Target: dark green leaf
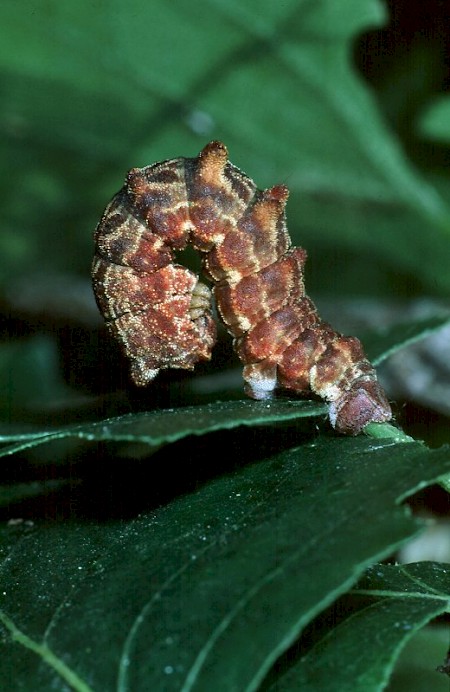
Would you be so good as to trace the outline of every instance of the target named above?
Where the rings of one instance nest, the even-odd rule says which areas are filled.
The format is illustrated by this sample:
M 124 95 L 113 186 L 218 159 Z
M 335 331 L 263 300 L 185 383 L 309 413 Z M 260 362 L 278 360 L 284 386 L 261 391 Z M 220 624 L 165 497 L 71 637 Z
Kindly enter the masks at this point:
M 298 689 L 309 691 L 340 692 L 344 690 L 367 692 L 377 692 L 385 687 L 401 650 L 408 640 L 421 628 L 434 617 L 450 611 L 450 565 L 423 562 L 409 565 L 378 565 L 371 568 L 351 593 L 358 597 L 364 596 L 363 605 L 355 608 L 350 616 L 329 629 L 314 645 L 283 677 L 277 679 L 273 689 L 282 691 Z M 439 662 L 438 658 L 434 663 L 430 661 L 429 666 L 434 672 Z M 447 649 L 442 648 L 442 658 Z M 339 611 L 339 601 L 335 607 Z M 436 685 L 439 680 L 436 674 Z
M 426 451 L 417 443 L 397 444 L 360 439 L 324 438 L 212 481 L 196 492 L 126 523 L 39 525 L 29 531 L 16 526 L 3 529 L 1 541 L 4 548 L 2 570 L 3 605 L 1 612 L 4 634 L 0 659 L 0 677 L 35 691 L 62 688 L 69 671 L 93 690 L 206 690 L 255 689 L 273 663 L 316 615 L 350 587 L 369 564 L 386 556 L 420 529 L 420 522 L 409 515 L 398 503 L 407 495 L 431 483 L 450 469 L 450 450 Z M 88 689 L 77 683 L 74 689 Z
M 189 435 L 200 435 L 219 430 L 230 429 L 243 425 L 255 425 L 268 424 L 301 418 L 326 415 L 327 409 L 324 404 L 308 401 L 279 399 L 268 402 L 257 402 L 249 400 L 223 402 L 173 409 L 167 409 L 143 413 L 131 414 L 94 423 L 68 426 L 54 430 L 45 430 L 33 433 L 9 433 L 5 430 L 4 434 L 0 436 L 0 441 L 4 446 L 0 450 L 0 456 L 10 455 L 40 444 L 62 439 L 73 438 L 95 441 L 122 441 L 139 442 L 155 447 L 181 439 Z M 374 362 L 380 362 L 397 350 L 419 339 L 427 336 L 435 330 L 448 323 L 448 317 L 438 317 L 427 320 L 398 326 L 383 335 L 374 334 L 368 337 L 369 351 L 375 355 Z M 379 436 L 383 436 L 382 430 Z
M 448 674 L 438 668 L 444 668 L 446 663 L 449 640 L 448 624 L 444 623 L 443 625 L 429 626 L 422 629 L 408 642 L 402 651 L 386 690 L 390 692 L 427 692 L 431 690 L 435 692 L 448 692 L 449 685 Z
M 255 689 L 305 626 L 320 623 L 320 614 L 352 587 L 369 564 L 388 556 L 421 528 L 398 503 L 410 493 L 450 477 L 449 449 L 429 451 L 390 425 L 370 426 L 366 436 L 348 440 L 332 434 L 276 456 L 273 449 L 287 447 L 301 442 L 314 417 L 326 417 L 326 406 L 311 402 L 232 402 L 143 413 L 70 426 L 50 414 L 53 401 L 73 395 L 63 379 L 51 317 L 40 335 L 33 336 L 48 305 L 33 306 L 33 324 L 27 324 L 27 309 L 11 315 L 19 273 L 33 291 L 35 273 L 74 271 L 88 281 L 93 227 L 129 168 L 180 155 L 194 156 L 207 141 L 219 137 L 229 146 L 231 160 L 263 187 L 286 181 L 292 193 L 287 212 L 293 242 L 308 248 L 315 286 L 372 292 L 380 276 L 410 292 L 412 284 L 448 294 L 450 209 L 443 175 L 442 187 L 412 166 L 351 59 L 356 40 L 363 32 L 387 23 L 386 9 L 381 0 L 289 0 L 285 2 L 222 0 L 91 3 L 49 0 L 45 3 L 4 1 L 0 6 L 0 23 L 5 30 L 0 47 L 1 228 L 0 261 L 1 301 L 8 324 L 22 341 L 7 341 L 0 353 L 4 419 L 18 427 L 4 428 L 0 451 L 6 480 L 0 499 L 5 524 L 0 529 L 2 583 L 0 613 L 0 685 L 6 689 L 80 691 Z M 107 481 L 111 466 L 133 491 L 133 520 L 118 508 L 110 520 L 88 522 L 82 508 L 69 510 L 70 522 L 39 520 L 43 500 L 74 479 L 51 480 L 52 464 L 62 457 L 68 475 L 82 470 L 83 507 L 101 502 L 111 489 Z M 356 658 L 368 683 L 386 674 L 410 630 L 390 632 L 387 623 L 402 617 L 403 598 L 386 597 L 384 662 L 376 668 L 371 658 Z M 367 339 L 368 354 L 377 361 L 440 326 L 439 318 Z M 414 630 L 442 606 L 444 589 L 438 594 L 411 595 Z M 32 431 L 10 414 L 30 411 L 39 408 L 48 427 Z M 241 426 L 258 445 L 251 465 L 239 446 Z M 169 501 L 158 481 L 166 470 L 174 476 Z M 378 595 L 365 593 L 347 599 L 373 598 L 370 612 L 379 625 Z M 178 476 L 192 471 L 192 483 L 177 499 Z M 196 472 L 198 459 L 212 467 L 207 484 Z M 341 647 L 342 663 L 350 671 L 355 649 Z M 14 458 L 5 456 L 55 440 L 63 441 Z M 125 443 L 127 464 L 116 445 L 84 445 L 85 441 Z M 135 442 L 157 455 L 137 461 Z M 217 430 L 234 430 L 214 447 Z M 148 471 L 147 486 L 138 479 L 137 466 Z M 89 496 L 89 474 L 97 478 L 96 491 Z M 215 466 L 215 451 L 229 466 Z M 33 465 L 49 449 L 43 468 Z M 427 578 L 426 567 L 418 566 L 416 576 Z M 32 481 L 42 470 L 49 480 Z M 83 420 L 80 408 L 70 420 Z
M 193 406 L 176 409 L 166 409 L 144 413 L 130 414 L 98 422 L 75 426 L 69 426 L 58 430 L 38 433 L 12 434 L 0 435 L 0 443 L 16 442 L 11 446 L 5 446 L 0 449 L 0 456 L 8 455 L 44 443 L 71 437 L 91 441 L 120 441 L 139 442 L 155 447 L 165 443 L 173 442 L 189 435 L 201 435 L 219 430 L 232 429 L 242 425 L 263 425 L 306 417 L 326 415 L 326 408 L 323 404 L 307 401 L 291 401 L 275 400 L 268 403 L 247 400 Z

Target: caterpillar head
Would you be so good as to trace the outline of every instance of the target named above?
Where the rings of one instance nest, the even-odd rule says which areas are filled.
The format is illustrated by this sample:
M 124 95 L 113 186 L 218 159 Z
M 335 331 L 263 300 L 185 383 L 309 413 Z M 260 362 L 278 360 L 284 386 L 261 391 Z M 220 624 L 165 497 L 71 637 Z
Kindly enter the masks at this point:
M 389 421 L 392 417 L 391 408 L 384 392 L 378 381 L 371 379 L 354 382 L 349 390 L 344 392 L 341 397 L 330 403 L 329 410 L 330 421 L 334 428 L 343 434 L 358 435 L 367 424 L 375 422 L 380 423 Z

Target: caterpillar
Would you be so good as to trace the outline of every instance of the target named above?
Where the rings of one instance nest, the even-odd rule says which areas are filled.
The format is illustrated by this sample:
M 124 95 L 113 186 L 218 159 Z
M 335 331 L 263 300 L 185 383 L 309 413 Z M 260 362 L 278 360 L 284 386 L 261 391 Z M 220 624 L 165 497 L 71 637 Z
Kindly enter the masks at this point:
M 305 293 L 304 279 L 305 249 L 292 246 L 285 219 L 285 207 L 289 192 L 282 184 L 260 191 L 249 177 L 228 161 L 228 150 L 222 142 L 212 141 L 194 158 L 177 158 L 130 170 L 123 186 L 108 205 L 95 231 L 95 253 L 92 270 L 95 297 L 110 332 L 120 343 L 131 364 L 131 378 L 137 386 L 146 386 L 162 368 L 192 369 L 197 362 L 209 359 L 216 339 L 216 327 L 212 311 L 213 296 L 220 317 L 233 338 L 234 349 L 242 362 L 246 394 L 255 399 L 270 398 L 277 389 L 300 395 L 316 395 L 328 403 L 330 424 L 339 432 L 356 436 L 368 423 L 389 421 L 392 417 L 390 406 L 358 338 L 341 335 L 319 317 L 315 305 Z M 175 253 L 189 245 L 202 253 L 203 272 L 213 286 L 212 290 L 191 271 L 175 262 Z

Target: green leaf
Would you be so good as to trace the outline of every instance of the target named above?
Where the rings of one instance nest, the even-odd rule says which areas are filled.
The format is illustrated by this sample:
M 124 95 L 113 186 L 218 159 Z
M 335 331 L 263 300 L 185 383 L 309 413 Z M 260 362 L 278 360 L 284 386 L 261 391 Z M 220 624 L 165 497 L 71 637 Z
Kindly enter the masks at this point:
M 101 525 L 88 522 L 4 528 L 1 533 L 3 603 L 0 616 L 4 631 L 0 652 L 0 678 L 35 691 L 64 688 L 64 680 L 79 690 L 205 690 L 256 689 L 276 659 L 292 644 L 302 629 L 337 597 L 347 591 L 370 564 L 385 557 L 420 530 L 421 522 L 411 517 L 399 503 L 411 493 L 435 481 L 450 469 L 450 449 L 427 451 L 415 443 L 397 445 L 361 438 L 320 439 L 218 478 L 160 508 L 148 511 L 133 520 Z M 164 463 L 171 463 L 176 474 L 177 459 L 169 456 Z
M 155 448 L 193 434 L 200 435 L 219 430 L 231 429 L 241 425 L 261 425 L 301 418 L 326 415 L 326 405 L 314 402 L 277 400 L 267 402 L 242 401 L 220 402 L 176 409 L 166 409 L 144 413 L 130 414 L 93 423 L 65 426 L 59 429 L 30 432 L 17 432 L 0 434 L 0 443 L 4 444 L 0 451 L 0 456 L 10 455 L 38 445 L 57 440 L 74 438 L 83 440 L 140 442 Z M 449 319 L 436 317 L 428 320 L 398 326 L 384 334 L 374 334 L 369 337 L 369 352 L 382 352 L 374 362 L 380 362 L 398 349 L 426 336 L 447 323 Z M 49 381 L 44 370 L 45 391 L 41 394 L 39 386 L 35 386 L 36 395 L 48 399 L 52 397 L 45 396 Z M 18 373 L 23 376 L 23 358 L 21 358 Z M 36 371 L 42 379 L 42 368 L 38 367 Z M 382 430 L 376 436 L 385 436 Z M 10 397 L 6 395 L 5 400 L 10 401 Z
M 306 417 L 326 415 L 326 406 L 316 402 L 274 400 L 268 403 L 249 400 L 221 402 L 199 406 L 182 407 L 178 409 L 166 409 L 144 413 L 129 414 L 89 424 L 68 426 L 52 432 L 48 431 L 37 433 L 17 433 L 0 435 L 0 443 L 16 442 L 17 444 L 0 448 L 0 456 L 9 455 L 40 444 L 67 438 L 75 438 L 91 441 L 117 441 L 138 442 L 154 447 L 176 441 L 190 435 L 201 435 L 219 430 L 232 429 L 242 425 L 247 426 L 264 425 Z
M 326 692 L 350 690 L 365 692 L 375 692 L 385 687 L 401 650 L 409 639 L 432 618 L 450 611 L 450 565 L 435 563 L 418 563 L 409 565 L 379 565 L 372 567 L 351 592 L 357 598 L 352 610 L 348 598 L 340 607 L 339 600 L 334 608 L 336 613 L 344 612 L 336 626 L 329 628 L 282 678 L 278 677 L 273 688 L 277 690 L 322 690 Z M 439 662 L 437 658 L 434 667 L 430 660 L 429 667 L 434 671 Z M 437 684 L 440 679 L 435 675 Z M 358 607 L 358 600 L 363 603 Z M 442 656 L 446 653 L 443 647 Z
M 423 111 L 418 122 L 417 127 L 419 134 L 435 141 L 440 140 L 447 145 L 450 141 L 450 127 L 449 123 L 450 115 L 450 97 L 443 95 L 438 98 L 434 99 Z
M 379 595 L 347 594 L 368 566 L 389 556 L 424 526 L 400 504 L 409 494 L 450 477 L 450 451 L 446 448 L 430 451 L 390 425 L 369 426 L 366 436 L 350 439 L 325 434 L 313 425 L 328 412 L 322 403 L 280 400 L 268 403 L 240 401 L 141 413 L 79 424 L 84 412 L 73 408 L 76 425 L 62 425 L 50 411 L 53 400 L 74 396 L 61 377 L 61 361 L 52 336 L 21 337 L 39 326 L 36 305 L 31 326 L 23 314 L 10 316 L 21 342 L 9 341 L 0 353 L 5 423 L 0 448 L 5 481 L 0 498 L 5 523 L 1 525 L 0 679 L 4 687 L 32 690 L 166 690 L 256 689 L 306 627 L 334 628 L 325 618 L 332 603 L 352 602 L 356 622 L 362 599 L 372 598 L 375 616 Z M 3 1 L 0 5 L 0 23 L 5 29 L 0 48 L 1 233 L 0 274 L 2 304 L 15 305 L 16 274 L 26 277 L 32 290 L 34 273 L 74 271 L 87 279 L 92 255 L 92 229 L 129 168 L 180 155 L 193 157 L 210 139 L 223 139 L 233 161 L 263 187 L 286 181 L 291 191 L 287 214 L 293 241 L 307 248 L 316 287 L 345 286 L 369 293 L 381 278 L 410 292 L 412 286 L 449 293 L 450 217 L 447 195 L 409 162 L 352 60 L 356 38 L 388 21 L 382 0 L 288 0 L 282 3 L 231 0 L 99 2 L 48 0 L 44 3 Z M 367 338 L 367 353 L 377 361 L 444 324 L 439 318 Z M 405 641 L 386 636 L 383 676 Z M 21 422 L 32 405 L 46 423 L 33 429 Z M 115 486 L 121 487 L 107 517 L 103 509 Z M 413 628 L 430 617 L 430 611 L 416 610 Z M 398 599 L 391 595 L 386 622 L 397 613 Z M 444 603 L 441 594 L 430 593 L 426 607 Z M 342 660 L 350 670 L 354 659 L 341 647 Z M 426 567 L 418 566 L 416 575 L 427 579 Z M 374 665 L 366 659 L 367 678 Z M 124 507 L 131 488 L 132 505 Z
M 415 321 L 401 322 L 381 332 L 373 332 L 366 336 L 362 335 L 361 339 L 365 346 L 367 355 L 369 359 L 374 365 L 378 365 L 385 360 L 398 351 L 426 338 L 443 327 L 450 325 L 450 319 L 448 315 L 443 316 L 437 315 L 433 317 Z
M 448 625 L 443 625 L 429 626 L 419 631 L 406 645 L 401 653 L 388 685 L 386 688 L 387 692 L 427 692 L 431 690 L 435 692 L 448 692 L 448 675 L 438 669 L 444 666 L 446 661 L 449 641 Z M 435 666 L 435 662 L 440 665 Z
M 86 270 L 91 252 L 91 229 L 111 194 L 121 185 L 127 168 L 181 155 L 195 156 L 208 139 L 221 138 L 228 144 L 232 161 L 244 169 L 261 187 L 287 180 L 292 193 L 287 215 L 294 240 L 313 252 L 352 248 L 426 283 L 431 291 L 449 291 L 450 211 L 438 193 L 410 164 L 381 115 L 375 101 L 351 62 L 351 48 L 356 36 L 387 21 L 385 6 L 377 0 L 309 1 L 288 0 L 276 6 L 268 0 L 243 4 L 226 0 L 177 1 L 176 5 L 159 0 L 148 2 L 77 3 L 76 12 L 70 0 L 58 0 L 24 11 L 23 5 L 7 0 L 0 6 L 0 21 L 7 29 L 0 50 L 3 79 L 3 138 L 8 151 L 0 176 L 4 215 L 3 278 L 39 263 L 42 267 L 65 266 Z M 356 262 L 348 271 L 361 272 Z
M 130 414 L 92 423 L 65 426 L 54 430 L 43 429 L 32 432 L 9 432 L 7 427 L 0 436 L 0 457 L 10 455 L 49 442 L 70 438 L 91 441 L 139 442 L 154 448 L 179 440 L 190 435 L 202 435 L 220 430 L 232 429 L 242 425 L 247 426 L 267 425 L 279 422 L 327 415 L 327 405 L 312 401 L 274 399 L 269 402 L 259 402 L 248 400 L 223 402 Z M 372 334 L 367 337 L 368 353 L 373 354 L 374 363 L 379 363 L 394 352 L 426 336 L 448 323 L 448 317 L 437 317 L 421 321 L 399 325 L 383 334 Z M 404 436 L 401 431 L 378 425 L 371 434 L 377 437 L 394 437 L 394 441 L 400 441 Z

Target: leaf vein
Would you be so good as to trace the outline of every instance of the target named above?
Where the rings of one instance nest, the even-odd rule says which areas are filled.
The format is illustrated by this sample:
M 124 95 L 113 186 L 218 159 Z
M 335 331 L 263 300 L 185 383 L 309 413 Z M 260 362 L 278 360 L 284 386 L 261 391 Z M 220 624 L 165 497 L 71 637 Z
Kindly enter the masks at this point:
M 12 620 L 2 611 L 0 611 L 0 620 L 10 633 L 12 641 L 16 642 L 41 657 L 44 662 L 55 670 L 70 686 L 70 687 L 78 692 L 93 692 L 92 688 L 53 652 L 47 645 L 39 644 L 19 629 Z

